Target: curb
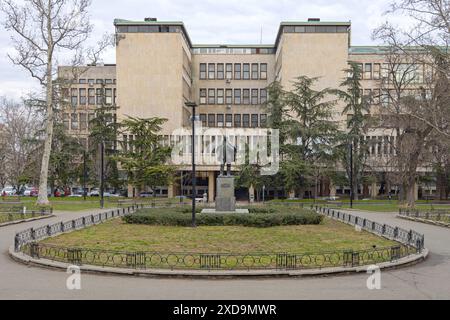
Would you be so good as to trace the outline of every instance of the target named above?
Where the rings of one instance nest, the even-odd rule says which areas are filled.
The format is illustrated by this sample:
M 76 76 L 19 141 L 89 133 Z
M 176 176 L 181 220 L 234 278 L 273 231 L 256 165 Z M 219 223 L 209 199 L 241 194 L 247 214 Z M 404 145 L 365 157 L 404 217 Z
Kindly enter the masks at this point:
M 343 267 L 338 267 L 322 269 L 298 270 L 293 271 L 285 270 L 266 270 L 244 271 L 211 271 L 189 270 L 169 270 L 159 269 L 143 270 L 127 269 L 84 265 L 79 266 L 81 271 L 90 274 L 97 274 L 121 276 L 146 277 L 149 278 L 174 278 L 221 279 L 244 278 L 278 278 L 282 277 L 287 278 L 320 277 L 344 274 L 348 274 L 367 273 L 368 266 L 351 267 L 347 268 Z M 26 255 L 21 252 L 15 252 L 13 247 L 10 247 L 9 252 L 10 257 L 14 260 L 25 265 L 66 271 L 70 265 L 69 263 L 56 262 L 44 259 L 35 259 Z M 429 253 L 429 249 L 424 249 L 422 253 L 409 256 L 401 259 L 395 262 L 387 262 L 376 265 L 381 269 L 394 269 L 414 265 L 427 259 Z
M 396 217 L 402 219 L 411 221 L 416 222 L 423 223 L 436 226 L 447 228 L 450 228 L 450 224 L 437 221 L 429 220 L 421 218 L 411 217 L 401 215 L 397 215 Z
M 56 217 L 56 215 L 52 214 L 53 215 L 49 215 L 38 217 L 22 220 L 18 220 L 4 223 L 0 224 L 0 228 L 3 227 L 20 224 L 23 223 L 31 222 L 35 221 L 42 220 L 54 217 Z

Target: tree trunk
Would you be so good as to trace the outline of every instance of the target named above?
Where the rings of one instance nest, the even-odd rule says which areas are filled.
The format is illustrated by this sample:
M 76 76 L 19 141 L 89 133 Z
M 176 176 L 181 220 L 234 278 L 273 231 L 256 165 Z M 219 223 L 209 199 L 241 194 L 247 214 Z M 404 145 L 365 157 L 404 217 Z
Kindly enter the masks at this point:
M 407 206 L 410 208 L 414 208 L 416 203 L 416 192 L 415 194 L 416 188 L 416 182 L 414 178 L 410 178 L 407 187 Z

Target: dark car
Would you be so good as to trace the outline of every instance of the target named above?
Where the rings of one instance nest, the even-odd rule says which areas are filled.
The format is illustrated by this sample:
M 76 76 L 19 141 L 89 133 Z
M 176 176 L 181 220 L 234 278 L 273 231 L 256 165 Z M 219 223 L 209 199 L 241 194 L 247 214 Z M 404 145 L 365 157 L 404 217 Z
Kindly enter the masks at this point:
M 153 197 L 153 193 L 151 192 L 141 192 L 139 195 L 139 197 L 144 198 L 146 198 Z

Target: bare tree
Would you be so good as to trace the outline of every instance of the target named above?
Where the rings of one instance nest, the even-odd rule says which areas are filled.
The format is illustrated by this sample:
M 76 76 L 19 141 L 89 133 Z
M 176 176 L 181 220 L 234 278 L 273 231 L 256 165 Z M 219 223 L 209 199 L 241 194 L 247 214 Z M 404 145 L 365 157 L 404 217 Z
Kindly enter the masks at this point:
M 4 27 L 13 33 L 12 39 L 16 54 L 8 56 L 13 63 L 25 69 L 33 78 L 38 80 L 45 92 L 45 97 L 41 100 L 44 107 L 45 128 L 44 147 L 40 175 L 38 204 L 45 205 L 49 203 L 47 196 L 47 186 L 49 163 L 51 153 L 55 107 L 60 104 L 56 101 L 58 97 L 54 89 L 54 81 L 57 71 L 58 57 L 73 56 L 72 65 L 77 66 L 84 64 L 85 57 L 94 62 L 98 59 L 100 53 L 110 42 L 102 41 L 97 49 L 84 50 L 83 45 L 89 37 L 93 28 L 89 20 L 88 9 L 92 0 L 24 0 L 22 5 L 17 4 L 15 0 L 1 0 L 0 9 L 5 15 Z
M 432 145 L 432 135 L 439 134 L 445 136 L 444 132 L 447 128 L 446 119 L 450 101 L 448 75 L 447 77 L 448 63 L 443 57 L 440 50 L 425 50 L 420 47 L 406 45 L 397 29 L 387 23 L 375 31 L 375 37 L 383 41 L 387 45 L 384 49 L 385 63 L 382 68 L 383 74 L 380 81 L 381 95 L 381 105 L 378 111 L 379 127 L 386 131 L 390 131 L 395 140 L 390 140 L 391 147 L 394 151 L 389 161 L 397 173 L 401 187 L 400 199 L 405 200 L 408 206 L 415 206 L 416 195 L 415 190 L 419 175 L 419 169 L 429 167 L 432 157 L 429 151 Z
M 41 127 L 41 123 L 29 107 L 20 104 L 2 97 L 0 100 L 0 122 L 2 123 L 3 145 L 2 165 L 4 166 L 6 181 L 8 182 L 19 190 L 25 172 L 35 150 L 35 142 L 36 136 Z

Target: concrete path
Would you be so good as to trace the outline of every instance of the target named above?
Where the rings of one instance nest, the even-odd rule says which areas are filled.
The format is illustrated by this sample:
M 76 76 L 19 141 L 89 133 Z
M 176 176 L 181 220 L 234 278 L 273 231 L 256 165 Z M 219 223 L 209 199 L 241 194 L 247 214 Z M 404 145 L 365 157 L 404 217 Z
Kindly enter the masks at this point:
M 384 271 L 382 275 L 382 290 L 371 291 L 366 288 L 367 275 L 363 274 L 323 278 L 248 280 L 203 280 L 181 279 L 156 279 L 120 277 L 101 275 L 82 275 L 82 291 L 70 291 L 66 289 L 66 280 L 68 276 L 65 272 L 24 266 L 11 260 L 7 253 L 8 249 L 12 244 L 15 231 L 82 216 L 93 212 L 74 213 L 57 213 L 57 217 L 41 221 L 1 228 L 0 233 L 0 299 L 177 299 L 211 299 L 215 300 L 234 299 L 352 299 L 450 299 L 450 230 L 434 226 L 396 219 L 394 214 L 372 213 L 353 213 L 380 222 L 416 230 L 425 234 L 427 247 L 431 252 L 428 260 L 418 265 L 398 270 Z

